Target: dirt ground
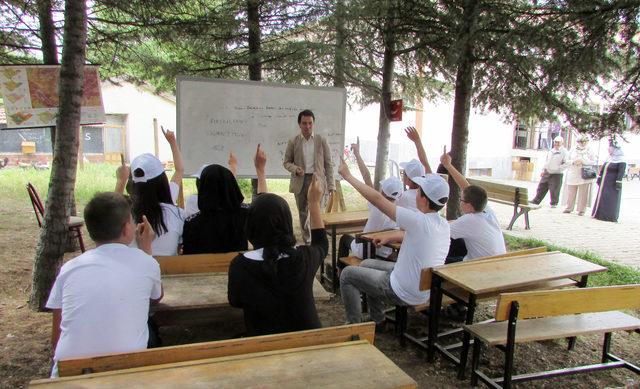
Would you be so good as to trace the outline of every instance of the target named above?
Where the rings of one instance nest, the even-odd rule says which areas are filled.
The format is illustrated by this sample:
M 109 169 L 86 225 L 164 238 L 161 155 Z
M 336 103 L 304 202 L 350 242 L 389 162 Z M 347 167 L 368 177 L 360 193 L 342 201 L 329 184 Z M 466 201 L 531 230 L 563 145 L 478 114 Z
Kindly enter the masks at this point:
M 0 208 L 0 388 L 16 388 L 25 387 L 31 379 L 48 377 L 50 366 L 50 314 L 33 312 L 26 306 L 30 288 L 32 264 L 37 239 L 38 229 L 29 203 L 4 203 Z M 439 356 L 434 363 L 426 362 L 425 355 L 419 348 L 412 345 L 401 348 L 392 331 L 376 335 L 375 345 L 401 368 L 417 381 L 420 388 L 458 388 L 470 387 L 469 380 L 461 381 L 456 379 L 454 366 Z M 518 373 L 597 362 L 601 352 L 601 336 L 596 336 L 579 337 L 574 351 L 566 351 L 566 341 L 549 341 L 524 345 L 517 348 L 515 366 Z M 593 373 L 522 384 L 517 387 L 623 388 L 639 386 L 639 377 L 625 370 L 617 369 L 613 371 Z M 165 345 L 178 344 L 229 338 L 242 333 L 242 324 L 237 322 L 214 323 L 204 326 L 174 326 L 161 328 L 161 336 Z M 613 338 L 612 352 L 635 363 L 640 363 L 640 334 L 616 333 Z M 334 297 L 331 301 L 318 303 L 318 309 L 324 326 L 337 325 L 344 323 L 344 311 L 339 297 Z M 502 365 L 502 353 L 496 350 L 485 351 L 482 365 L 494 375 L 498 375 Z M 410 317 L 410 327 L 414 333 L 424 333 L 427 321 L 423 315 L 412 313 Z M 480 314 L 488 318 L 492 307 L 484 304 L 480 309 Z M 78 253 L 67 254 L 70 259 Z

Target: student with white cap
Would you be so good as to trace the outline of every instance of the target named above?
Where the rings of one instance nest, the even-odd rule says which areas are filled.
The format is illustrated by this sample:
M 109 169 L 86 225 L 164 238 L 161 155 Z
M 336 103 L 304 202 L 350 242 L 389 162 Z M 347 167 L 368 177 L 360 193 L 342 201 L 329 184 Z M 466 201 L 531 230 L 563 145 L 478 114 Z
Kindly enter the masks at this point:
M 393 241 L 403 241 L 396 263 L 373 259 L 364 260 L 360 266 L 348 266 L 342 272 L 340 278 L 341 293 L 346 313 L 346 322 L 352 323 L 362 322 L 360 293 L 366 293 L 371 320 L 375 321 L 379 330 L 384 329 L 384 304 L 397 305 L 416 305 L 425 303 L 429 299 L 430 291 L 419 291 L 420 276 L 422 269 L 444 264 L 450 241 L 449 223 L 437 213 L 446 204 L 449 194 L 449 186 L 443 178 L 435 174 L 412 178 L 418 186 L 416 198 L 417 210 L 403 208 L 386 199 L 384 195 L 353 177 L 343 160 L 339 168 L 339 174 L 372 204 L 391 219 L 396 221 L 401 231 L 379 243 L 383 244 Z
M 156 236 L 152 243 L 152 255 L 176 255 L 182 236 L 185 214 L 184 210 L 175 206 L 184 171 L 182 157 L 173 131 L 161 129 L 172 150 L 175 171 L 170 182 L 165 172 L 163 165 L 158 158 L 151 154 L 147 153 L 138 156 L 132 161 L 130 169 L 133 183 L 132 202 L 132 213 L 136 223 L 142 222 L 142 216 L 146 217 L 154 231 Z M 119 170 L 119 180 L 129 175 L 126 168 L 122 167 Z M 118 185 L 117 188 L 123 188 L 125 185 Z
M 407 190 L 403 192 L 396 202 L 398 206 L 411 209 L 417 209 L 416 204 L 416 195 L 418 186 L 412 179 L 416 177 L 420 177 L 432 172 L 427 160 L 425 151 L 418 132 L 414 127 L 407 127 L 405 130 L 406 135 L 414 144 L 420 160 L 413 159 L 407 162 L 401 162 L 399 166 L 403 168 L 403 184 L 407 186 Z
M 363 230 L 364 233 L 390 229 L 397 229 L 396 223 L 372 204 L 367 203 L 369 213 L 367 222 Z M 354 236 L 346 234 L 340 237 L 338 253 L 338 257 L 345 257 L 349 255 L 349 251 L 355 256 L 359 258 L 363 258 L 363 252 L 362 243 L 356 243 Z M 390 177 L 380 182 L 380 191 L 388 200 L 393 202 L 397 200 L 403 192 L 403 187 L 402 183 L 398 178 Z M 361 156 L 358 143 L 351 144 L 351 148 L 356 159 L 361 174 L 366 185 L 373 188 L 373 184 L 370 173 Z M 385 258 L 392 254 L 392 250 L 387 247 L 381 247 L 376 253 L 377 255 Z M 338 267 L 342 269 L 345 265 L 339 262 Z
M 569 153 L 563 145 L 564 141 L 561 136 L 556 136 L 553 141 L 553 148 L 548 152 L 543 170 L 541 174 L 541 179 L 537 189 L 536 195 L 534 199 L 529 202 L 539 205 L 548 192 L 550 192 L 550 204 L 551 208 L 555 208 L 559 202 L 561 186 L 562 186 L 563 173 L 569 166 Z

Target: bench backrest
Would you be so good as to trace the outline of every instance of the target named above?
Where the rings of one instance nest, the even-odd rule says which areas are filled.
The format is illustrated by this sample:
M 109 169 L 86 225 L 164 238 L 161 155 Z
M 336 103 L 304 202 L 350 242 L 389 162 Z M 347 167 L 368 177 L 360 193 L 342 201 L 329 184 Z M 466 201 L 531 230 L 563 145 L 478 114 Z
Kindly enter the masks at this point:
M 230 253 L 208 254 L 197 254 L 169 256 L 154 256 L 160 265 L 162 275 L 175 274 L 204 273 L 217 272 L 228 272 L 229 265 L 232 259 L 238 255 L 238 252 L 228 252 Z
M 511 185 L 471 178 L 467 178 L 467 181 L 472 185 L 476 185 L 484 188 L 487 192 L 489 199 L 494 199 L 511 202 L 521 205 L 528 205 L 528 189 L 525 187 Z
M 558 316 L 592 312 L 599 312 L 626 309 L 640 309 L 640 284 L 631 285 L 585 288 L 505 293 L 500 295 L 497 304 L 495 317 L 497 321 L 508 320 L 512 301 L 517 301 L 519 305 L 518 318 L 522 319 L 539 317 Z
M 137 352 L 107 355 L 80 359 L 59 360 L 58 365 L 60 377 L 72 376 L 89 373 L 94 373 L 156 365 L 252 353 L 345 342 L 355 340 L 366 340 L 373 345 L 375 330 L 375 322 L 364 323 L 278 334 L 226 340 L 157 348 L 144 350 Z
M 483 257 L 445 265 L 443 266 L 451 267 L 464 266 L 468 263 L 472 261 L 481 260 L 497 260 L 516 256 L 543 253 L 547 252 L 547 247 L 545 246 L 538 247 L 514 251 L 508 252 L 507 253 L 494 256 Z M 431 268 L 422 269 L 420 281 L 419 290 L 423 291 L 430 290 L 431 286 L 431 281 L 432 275 Z

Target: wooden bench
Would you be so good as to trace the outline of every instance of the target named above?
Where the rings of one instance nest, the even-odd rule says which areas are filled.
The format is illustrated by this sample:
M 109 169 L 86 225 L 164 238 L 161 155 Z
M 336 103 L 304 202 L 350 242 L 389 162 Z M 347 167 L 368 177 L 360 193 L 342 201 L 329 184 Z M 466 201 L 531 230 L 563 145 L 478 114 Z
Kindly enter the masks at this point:
M 417 338 L 407 333 L 408 306 L 395 306 L 395 318 L 388 317 L 392 321 L 396 323 L 396 329 L 401 345 L 405 345 L 405 338 L 425 348 L 426 337 Z M 532 254 L 545 253 L 548 249 L 544 246 L 508 252 L 504 254 L 494 256 L 477 258 L 460 262 L 444 265 L 447 267 L 454 267 L 463 266 L 467 263 L 475 261 L 494 261 L 498 262 L 503 259 Z M 456 302 L 460 302 L 467 305 L 469 301 L 469 295 L 467 291 L 450 284 L 446 283 L 442 286 L 451 294 L 443 296 L 442 303 L 442 307 Z M 565 278 L 546 282 L 515 289 L 518 291 L 526 290 L 555 289 L 576 286 L 578 282 L 570 278 Z M 431 290 L 432 268 L 426 268 L 421 270 L 421 276 L 419 290 L 424 291 Z M 476 298 L 476 302 L 492 300 L 496 299 L 500 294 L 496 292 L 480 294 Z M 423 304 L 411 306 L 414 311 L 427 313 L 429 308 L 429 303 L 428 301 Z M 441 336 L 447 336 L 460 331 L 450 333 L 446 333 Z
M 365 340 L 373 344 L 375 333 L 375 322 L 364 323 L 278 334 L 199 343 L 142 350 L 137 352 L 113 354 L 75 359 L 59 360 L 58 365 L 60 377 L 65 377 L 91 373 L 96 373 L 173 363 L 229 356 L 318 345 L 323 345 L 358 340 Z
M 640 309 L 640 284 L 608 287 L 571 289 L 548 291 L 535 291 L 500 294 L 496 309 L 495 321 L 464 326 L 465 330 L 474 338 L 472 365 L 472 384 L 477 386 L 478 378 L 491 387 L 499 387 L 510 388 L 513 383 L 572 374 L 623 367 L 640 374 L 640 368 L 610 353 L 611 333 L 615 331 L 630 331 L 640 329 L 640 319 L 618 311 L 620 309 Z M 604 342 L 601 363 L 541 372 L 513 375 L 513 364 L 515 344 L 544 340 L 558 339 L 595 333 L 604 333 Z M 505 354 L 504 372 L 502 378 L 490 378 L 478 370 L 481 342 L 500 348 Z
M 527 188 L 513 185 L 471 178 L 466 178 L 470 184 L 479 186 L 485 189 L 488 196 L 488 200 L 502 204 L 513 206 L 513 215 L 507 229 L 511 231 L 515 222 L 521 215 L 524 215 L 525 223 L 525 229 L 530 229 L 529 215 L 529 211 L 541 208 L 539 204 L 534 204 L 529 202 Z

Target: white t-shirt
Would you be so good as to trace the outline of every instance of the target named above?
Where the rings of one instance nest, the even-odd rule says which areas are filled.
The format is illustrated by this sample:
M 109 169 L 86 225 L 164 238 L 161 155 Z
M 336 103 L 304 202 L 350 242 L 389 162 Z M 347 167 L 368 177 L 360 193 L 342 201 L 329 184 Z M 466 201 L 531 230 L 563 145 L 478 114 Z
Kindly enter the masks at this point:
M 448 253 L 450 238 L 449 223 L 437 213 L 423 213 L 418 210 L 412 210 L 396 207 L 396 220 L 399 228 L 406 230 L 396 264 L 390 276 L 390 281 L 394 293 L 406 303 L 412 305 L 424 304 L 430 296 L 430 291 L 420 291 L 419 286 L 422 269 L 442 265 Z
M 177 249 L 182 240 L 184 221 L 186 218 L 186 214 L 184 210 L 172 204 L 160 203 L 162 209 L 164 222 L 167 230 L 152 241 L 152 254 L 164 256 L 177 255 Z M 175 203 L 179 191 L 179 187 L 175 182 L 170 182 L 170 187 L 172 199 Z M 136 248 L 138 243 L 134 240 L 130 246 Z
M 465 214 L 450 223 L 451 239 L 464 239 L 467 250 L 467 254 L 464 259 L 471 259 L 480 257 L 497 255 L 506 253 L 506 249 L 503 235 L 499 223 L 495 214 L 489 206 L 485 206 L 484 212 Z
M 195 194 L 187 197 L 185 201 L 185 216 L 188 217 L 198 212 L 199 212 L 198 200 L 198 196 L 199 195 Z
M 55 364 L 53 374 L 57 375 L 57 361 L 61 359 L 84 357 L 109 353 L 134 351 L 147 348 L 148 338 L 148 319 L 150 299 L 157 299 L 161 297 L 161 276 L 159 264 L 150 256 L 138 249 L 131 248 L 121 244 L 104 244 L 77 257 L 63 265 L 51 291 L 46 307 L 52 309 L 62 309 L 61 330 L 54 357 Z
M 391 219 L 377 208 L 370 203 L 368 203 L 368 207 L 369 213 L 367 222 L 363 230 L 364 233 L 390 229 L 397 229 L 397 224 Z M 356 243 L 355 240 L 351 242 L 351 250 L 352 254 L 360 258 L 363 256 L 363 243 Z M 384 247 L 376 248 L 376 254 L 387 258 L 393 251 L 390 247 Z
M 416 201 L 417 189 L 409 189 L 404 191 L 395 202 L 396 206 L 401 207 L 408 209 L 417 210 L 417 205 Z
M 463 259 L 470 259 L 502 254 L 507 252 L 504 242 L 504 237 L 500 228 L 500 224 L 496 215 L 490 207 L 486 206 L 482 212 L 468 213 L 451 222 L 450 226 L 451 230 L 451 239 L 464 239 L 464 243 L 467 247 L 467 254 Z

